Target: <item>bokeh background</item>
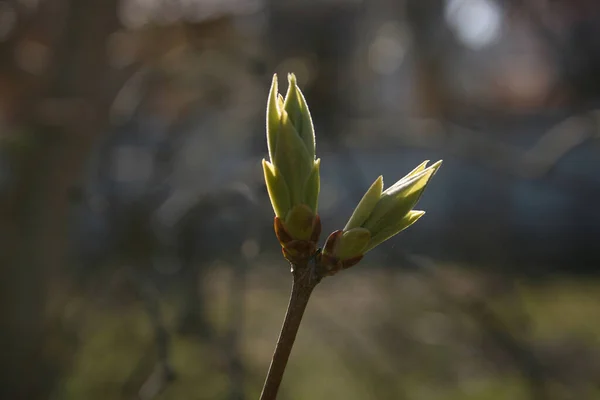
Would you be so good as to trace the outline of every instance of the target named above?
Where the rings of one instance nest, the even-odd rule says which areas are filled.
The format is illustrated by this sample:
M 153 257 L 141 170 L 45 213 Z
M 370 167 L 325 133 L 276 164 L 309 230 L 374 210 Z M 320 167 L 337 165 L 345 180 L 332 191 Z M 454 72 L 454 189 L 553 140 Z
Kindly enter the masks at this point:
M 285 91 L 287 73 L 294 71 L 310 105 L 317 133 L 317 152 L 322 161 L 321 215 L 325 234 L 342 227 L 362 194 L 380 173 L 390 184 L 425 159 L 445 161 L 418 205 L 428 214 L 417 224 L 367 255 L 360 265 L 321 282 L 310 303 L 281 389 L 280 399 L 545 400 L 600 399 L 600 147 L 600 2 L 589 0 L 1 0 L 0 17 L 0 399 L 67 400 L 144 399 L 258 399 L 286 307 L 291 277 L 272 231 L 273 216 L 262 180 L 260 161 L 266 154 L 263 113 L 273 72 Z

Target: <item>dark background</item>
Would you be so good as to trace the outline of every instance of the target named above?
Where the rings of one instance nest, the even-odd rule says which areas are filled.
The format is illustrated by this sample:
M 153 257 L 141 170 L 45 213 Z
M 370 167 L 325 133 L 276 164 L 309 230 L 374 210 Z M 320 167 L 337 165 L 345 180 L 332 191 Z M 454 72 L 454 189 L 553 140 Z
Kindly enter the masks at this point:
M 284 314 L 291 277 L 272 231 L 273 215 L 262 179 L 260 161 L 266 154 L 264 114 L 272 73 L 279 73 L 280 91 L 286 91 L 286 73 L 294 72 L 312 110 L 322 168 L 320 211 L 325 234 L 342 227 L 366 189 L 380 173 L 389 186 L 425 159 L 445 161 L 417 207 L 428 212 L 420 222 L 367 255 L 360 265 L 320 284 L 310 304 L 281 389 L 280 399 L 537 399 L 596 399 L 600 397 L 600 287 L 598 283 L 600 226 L 600 3 L 593 0 L 285 0 L 1 0 L 0 17 L 0 399 L 257 399 Z

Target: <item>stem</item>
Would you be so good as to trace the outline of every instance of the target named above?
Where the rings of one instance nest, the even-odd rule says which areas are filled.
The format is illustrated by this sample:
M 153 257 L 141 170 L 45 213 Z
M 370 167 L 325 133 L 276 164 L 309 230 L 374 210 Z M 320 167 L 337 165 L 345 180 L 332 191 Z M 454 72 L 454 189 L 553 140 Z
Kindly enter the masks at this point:
M 313 263 L 301 266 L 293 264 L 292 269 L 294 278 L 291 295 L 283 324 L 264 385 L 260 400 L 272 400 L 276 399 L 277 393 L 299 328 L 307 305 L 313 290 L 322 278 L 315 273 Z

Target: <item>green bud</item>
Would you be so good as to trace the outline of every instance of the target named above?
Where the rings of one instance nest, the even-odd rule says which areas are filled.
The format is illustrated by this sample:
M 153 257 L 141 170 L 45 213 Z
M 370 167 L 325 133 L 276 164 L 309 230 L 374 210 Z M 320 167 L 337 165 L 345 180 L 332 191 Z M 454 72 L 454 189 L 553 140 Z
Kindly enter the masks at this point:
M 310 239 L 312 232 L 313 224 L 315 216 L 311 209 L 306 205 L 300 204 L 294 206 L 287 215 L 284 221 L 284 224 L 290 236 L 297 240 L 306 240 Z
M 290 240 L 311 241 L 315 238 L 312 231 L 320 230 L 320 222 L 315 226 L 320 186 L 320 160 L 315 159 L 315 138 L 314 129 L 308 106 L 293 74 L 288 74 L 289 85 L 285 99 L 278 93 L 277 75 L 274 75 L 268 98 L 266 115 L 269 161 L 263 160 L 265 180 L 273 208 L 280 225 L 282 234 L 289 235 Z M 295 242 L 294 247 L 302 246 Z
M 400 220 L 395 223 L 393 223 L 384 228 L 371 238 L 370 242 L 365 249 L 365 253 L 372 249 L 383 242 L 387 240 L 393 236 L 399 233 L 413 224 L 426 213 L 424 211 L 412 210 Z
M 362 255 L 369 244 L 371 239 L 371 234 L 367 229 L 361 228 L 355 228 L 343 232 L 336 249 L 335 253 L 337 257 L 343 260 L 350 259 Z
M 344 229 L 346 231 L 361 226 L 369 216 L 381 198 L 383 187 L 383 177 L 379 176 L 365 194 L 354 211 Z
M 430 179 L 441 165 L 441 160 L 418 173 L 417 169 L 411 172 L 412 176 L 403 178 L 382 193 L 381 197 L 370 216 L 368 217 L 363 226 L 372 232 L 377 232 L 392 221 L 397 221 L 404 217 L 417 203 Z
M 304 142 L 307 150 L 314 160 L 315 157 L 315 138 L 314 129 L 308 106 L 302 93 L 297 86 L 296 78 L 294 74 L 288 74 L 288 80 L 289 84 L 284 103 L 283 108 L 287 113 L 298 133 Z
M 315 162 L 314 158 L 311 158 L 303 142 L 289 119 L 287 112 L 283 111 L 280 121 L 280 128 L 277 140 L 277 146 L 275 152 L 275 159 L 271 161 L 282 173 L 290 191 L 290 197 L 292 200 L 292 205 L 301 203 L 304 196 L 304 184 L 308 178 L 314 166 Z
M 278 169 L 271 163 L 263 159 L 262 162 L 266 185 L 271 202 L 276 215 L 283 219 L 291 207 L 291 201 L 288 188 L 286 183 Z
M 284 109 L 278 103 L 278 94 L 277 90 L 278 86 L 277 77 L 275 74 L 273 77 L 272 84 L 268 99 L 267 108 L 267 118 L 266 122 L 267 128 L 267 141 L 270 160 L 274 159 L 275 150 L 277 146 L 277 138 L 279 130 L 281 110 Z
M 318 204 L 318 197 L 320 189 L 320 159 L 317 159 L 314 164 L 313 169 L 306 182 L 304 186 L 304 195 L 305 193 L 304 203 L 309 206 L 311 210 L 315 213 L 317 212 Z
M 424 170 L 429 162 L 431 161 L 429 160 L 427 160 L 423 162 L 418 166 L 410 172 L 404 177 L 399 181 L 395 184 L 397 184 L 403 181 L 416 175 Z
M 385 191 L 383 191 L 383 179 L 380 175 L 371 186 L 358 204 L 343 231 L 338 231 L 329 237 L 324 247 L 322 261 L 333 271 L 340 268 L 345 268 L 349 265 L 354 265 L 368 251 L 407 228 L 424 215 L 424 211 L 413 210 L 430 180 L 440 167 L 441 160 L 426 169 L 428 160 L 420 165 Z

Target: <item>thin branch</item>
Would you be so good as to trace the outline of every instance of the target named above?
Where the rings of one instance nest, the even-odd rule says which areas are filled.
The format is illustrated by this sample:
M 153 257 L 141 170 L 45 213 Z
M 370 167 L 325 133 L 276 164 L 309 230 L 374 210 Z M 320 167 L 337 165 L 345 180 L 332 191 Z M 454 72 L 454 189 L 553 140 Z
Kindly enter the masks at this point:
M 299 328 L 307 305 L 313 290 L 323 277 L 317 271 L 316 265 L 311 262 L 304 265 L 292 265 L 293 280 L 293 284 L 289 302 L 284 321 L 262 392 L 260 400 L 275 400 Z

